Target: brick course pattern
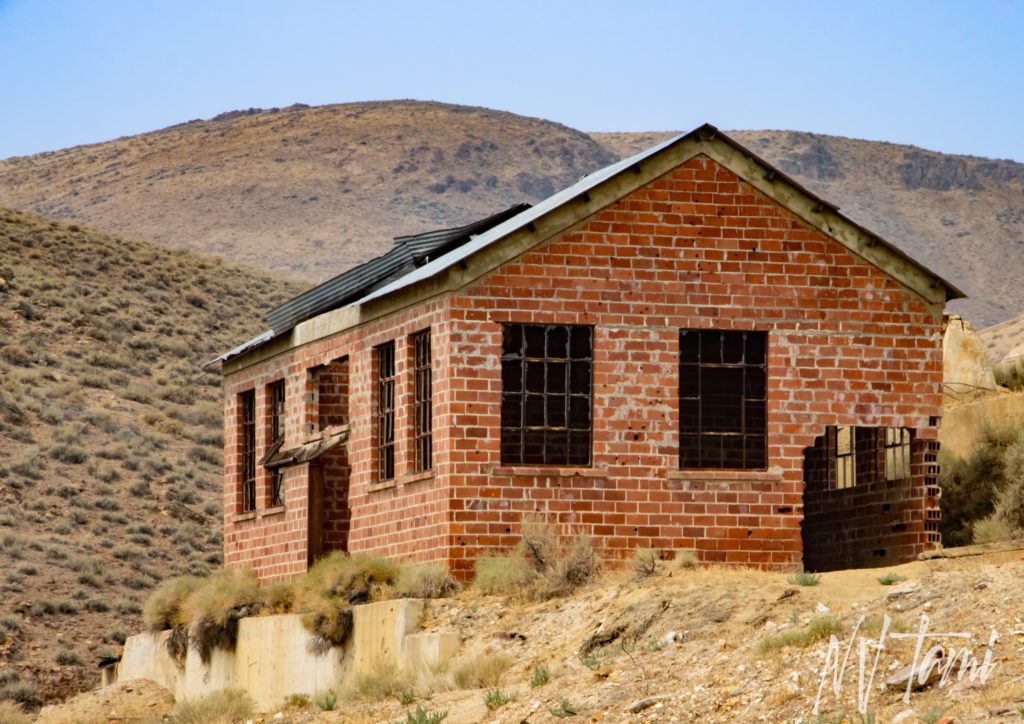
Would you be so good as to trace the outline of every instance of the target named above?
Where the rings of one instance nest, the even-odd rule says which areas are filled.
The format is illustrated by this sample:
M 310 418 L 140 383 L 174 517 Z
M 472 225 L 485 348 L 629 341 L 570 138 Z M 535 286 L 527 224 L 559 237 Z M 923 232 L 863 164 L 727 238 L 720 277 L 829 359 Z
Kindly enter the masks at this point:
M 262 410 L 266 384 L 285 378 L 288 408 L 285 448 L 305 441 L 320 418 L 308 389 L 309 370 L 347 356 L 348 475 L 329 484 L 349 505 L 347 540 L 333 539 L 332 546 L 407 559 L 444 562 L 461 578 L 469 577 L 475 557 L 515 544 L 523 514 L 542 514 L 569 532 L 590 533 L 608 557 L 624 557 L 639 547 L 693 550 L 702 561 L 791 570 L 803 565 L 805 547 L 830 545 L 822 538 L 803 538 L 805 452 L 830 425 L 905 427 L 914 431 L 912 481 L 897 492 L 907 525 L 885 541 L 885 565 L 935 546 L 934 448 L 942 405 L 942 304 L 931 304 L 706 156 L 698 156 L 591 216 L 568 231 L 488 273 L 460 292 L 440 296 L 234 372 L 225 378 L 225 562 L 231 566 L 253 566 L 264 581 L 288 578 L 306 570 L 310 540 L 308 509 L 309 464 L 287 469 L 284 510 L 267 510 L 269 476 L 259 470 L 256 514 L 240 514 L 240 438 L 237 395 L 254 387 Z M 592 466 L 585 468 L 502 467 L 500 460 L 501 326 L 503 322 L 594 325 Z M 762 471 L 695 471 L 678 469 L 679 329 L 762 330 L 768 332 L 767 469 Z M 434 470 L 412 474 L 412 334 L 429 326 L 432 331 Z M 395 480 L 376 482 L 374 345 L 396 340 L 397 399 Z M 869 506 L 894 493 L 863 490 Z M 257 430 L 257 451 L 265 450 L 267 431 Z M 846 551 L 852 565 L 870 562 L 864 556 Z M 848 525 L 878 526 L 868 515 Z

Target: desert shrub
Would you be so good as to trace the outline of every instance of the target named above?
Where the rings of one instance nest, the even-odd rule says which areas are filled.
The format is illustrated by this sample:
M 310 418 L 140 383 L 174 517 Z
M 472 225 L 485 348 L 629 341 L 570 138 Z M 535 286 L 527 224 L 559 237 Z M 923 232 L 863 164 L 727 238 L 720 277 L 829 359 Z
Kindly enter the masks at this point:
M 246 720 L 255 709 L 255 705 L 248 693 L 239 689 L 224 689 L 195 700 L 178 702 L 172 711 L 170 720 L 172 724 L 230 724 Z
M 336 708 L 337 700 L 337 696 L 333 690 L 329 690 L 319 694 L 315 699 L 315 703 L 318 708 L 323 711 L 332 711 Z
M 500 653 L 484 653 L 457 666 L 452 673 L 454 682 L 459 689 L 493 688 L 497 687 L 501 677 L 512 665 L 512 658 Z
M 650 548 L 641 548 L 634 551 L 632 558 L 632 566 L 634 570 L 640 578 L 645 578 L 654 575 L 657 571 L 658 557 L 657 552 Z
M 69 666 L 82 664 L 82 659 L 74 650 L 64 649 L 57 653 L 55 660 L 60 665 Z
M 342 645 L 351 633 L 352 619 L 351 605 L 384 598 L 384 591 L 396 582 L 400 571 L 399 565 L 385 558 L 363 555 L 350 556 L 340 552 L 334 552 L 318 560 L 296 584 L 296 607 L 304 613 L 302 623 L 313 635 L 313 649 L 322 653 L 332 647 Z
M 989 544 L 1002 542 L 1011 539 L 1013 535 L 1013 530 L 1007 522 L 999 517 L 997 513 L 993 513 L 991 516 L 974 522 L 972 528 L 972 542 L 975 544 Z
M 1020 433 L 1014 429 L 988 426 L 983 431 L 977 446 L 967 458 L 961 458 L 944 451 L 940 451 L 940 473 L 939 482 L 942 492 L 940 502 L 942 517 L 940 524 L 943 545 L 949 547 L 966 545 L 972 542 L 974 522 L 990 517 L 995 512 L 999 491 L 1012 490 L 1015 486 L 1007 478 L 1007 458 L 1011 457 L 1014 464 L 1019 460 Z M 1008 499 L 1007 510 L 1014 508 L 1013 503 Z
M 0 701 L 0 724 L 29 724 L 30 720 L 19 704 L 12 701 Z
M 546 599 L 567 595 L 586 583 L 598 570 L 598 560 L 590 536 L 577 535 L 566 541 L 560 540 L 553 526 L 538 518 L 524 517 L 521 529 L 521 538 L 515 551 L 509 555 L 480 557 L 475 563 L 475 584 L 482 592 L 517 596 L 530 599 Z
M 39 691 L 37 686 L 31 682 L 19 680 L 0 686 L 0 700 L 4 700 L 23 704 L 30 707 L 38 705 L 41 701 Z
M 209 576 L 186 597 L 181 606 L 181 613 L 189 628 L 189 637 L 192 645 L 204 663 L 209 662 L 213 648 L 233 649 L 237 636 L 237 624 L 239 619 L 257 612 L 261 609 L 262 597 L 256 575 L 252 570 L 230 569 L 220 569 Z
M 378 662 L 371 671 L 364 672 L 354 678 L 349 689 L 346 693 L 347 699 L 380 700 L 394 698 L 409 687 L 409 683 L 391 663 Z
M 673 562 L 676 567 L 686 569 L 695 569 L 699 566 L 699 562 L 695 554 L 687 550 L 677 550 Z
M 401 565 L 393 591 L 395 596 L 401 598 L 443 598 L 453 595 L 459 590 L 459 586 L 451 577 L 446 567 L 438 564 L 406 563 Z

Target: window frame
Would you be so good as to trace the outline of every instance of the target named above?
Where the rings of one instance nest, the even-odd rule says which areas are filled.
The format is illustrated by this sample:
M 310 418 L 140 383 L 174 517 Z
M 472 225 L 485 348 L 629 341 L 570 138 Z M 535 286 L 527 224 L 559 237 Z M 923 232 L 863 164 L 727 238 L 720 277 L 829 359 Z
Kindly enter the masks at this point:
M 267 397 L 270 415 L 269 428 L 269 449 L 279 449 L 283 446 L 285 434 L 286 408 L 286 383 L 284 377 L 267 385 Z M 283 491 L 285 470 L 280 467 L 270 470 L 269 503 L 271 507 L 284 506 Z
M 502 324 L 500 440 L 500 463 L 506 466 L 591 467 L 593 460 L 593 405 L 594 325 L 514 323 Z M 543 424 L 531 424 L 530 417 L 537 417 L 539 406 Z M 541 354 L 536 354 L 538 334 L 543 340 Z M 541 370 L 542 380 L 539 391 L 536 376 L 536 370 Z M 558 341 L 559 330 L 564 330 L 564 341 Z M 564 345 L 564 354 L 557 354 L 559 345 Z M 559 381 L 559 365 L 564 368 Z M 585 426 L 579 423 L 585 417 Z
M 396 342 L 392 340 L 374 347 L 375 386 L 377 395 L 376 416 L 376 436 L 375 441 L 377 466 L 376 471 L 377 483 L 395 479 L 395 465 L 396 447 L 395 443 L 396 399 Z
M 769 381 L 768 374 L 769 334 L 763 330 L 737 330 L 684 328 L 679 330 L 678 365 L 678 470 L 767 471 L 769 461 L 767 417 Z M 738 406 L 740 417 L 738 431 L 713 429 L 714 422 L 705 423 L 705 409 L 716 396 L 735 398 L 728 401 Z M 712 370 L 721 371 L 722 375 L 740 373 L 739 394 L 723 395 L 721 389 L 714 390 L 715 380 L 704 372 Z M 705 444 L 713 440 L 719 449 L 717 465 L 710 456 L 712 446 L 705 451 Z M 704 344 L 717 335 L 718 353 L 710 347 L 705 355 Z M 695 405 L 697 410 L 696 423 L 688 415 Z M 748 381 L 756 385 L 760 379 L 760 387 L 750 391 Z M 728 456 L 736 454 L 740 456 L 739 465 Z M 694 340 L 698 341 L 695 358 L 691 346 Z M 696 383 L 686 375 L 696 372 Z M 739 359 L 728 357 L 736 354 L 738 339 Z M 712 408 L 721 418 L 724 410 Z M 695 453 L 687 444 L 696 443 Z M 727 450 L 727 442 L 731 444 L 733 450 Z
M 413 464 L 412 469 L 414 473 L 424 472 L 432 469 L 433 465 L 432 446 L 433 442 L 432 429 L 432 347 L 431 330 L 428 328 L 411 335 L 413 389 L 410 404 L 413 423 L 412 430 Z
M 251 389 L 238 394 L 239 416 L 239 428 L 241 447 L 240 486 L 241 490 L 240 513 L 253 513 L 256 509 L 256 390 Z

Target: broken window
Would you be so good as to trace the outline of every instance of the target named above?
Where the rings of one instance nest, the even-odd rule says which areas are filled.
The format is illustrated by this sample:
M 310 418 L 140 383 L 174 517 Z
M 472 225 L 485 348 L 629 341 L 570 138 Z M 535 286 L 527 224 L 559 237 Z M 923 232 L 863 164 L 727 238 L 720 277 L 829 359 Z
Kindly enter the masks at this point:
M 256 458 L 255 401 L 255 390 L 250 390 L 239 394 L 239 401 L 241 416 L 242 455 L 242 473 L 241 477 L 242 499 L 241 512 L 247 512 L 255 510 L 256 504 L 255 496 Z
M 413 335 L 413 427 L 414 471 L 418 472 L 432 469 L 432 383 L 431 360 L 431 339 L 430 330 L 428 329 Z
M 828 461 L 828 488 L 838 490 L 851 488 L 859 484 L 906 479 L 910 477 L 910 460 L 911 430 L 904 428 L 840 426 L 827 427 L 824 438 L 825 454 Z
M 908 478 L 911 476 L 910 469 L 910 451 L 911 441 L 910 430 L 905 428 L 885 428 L 885 470 L 886 480 L 895 480 Z
M 393 341 L 376 347 L 377 397 L 377 479 L 382 481 L 392 479 L 395 471 L 395 345 Z
M 268 398 L 270 402 L 270 446 L 275 452 L 283 446 L 285 432 L 285 382 L 283 379 L 268 385 Z M 280 506 L 284 504 L 283 495 L 284 471 L 281 467 L 271 470 L 270 506 Z
M 589 466 L 591 458 L 593 327 L 578 325 L 541 325 L 507 324 L 502 328 L 501 464 L 521 464 Z
M 680 373 L 679 406 L 680 429 L 679 468 L 732 469 L 764 469 L 766 465 L 766 357 L 767 333 L 751 331 L 681 330 L 680 335 Z

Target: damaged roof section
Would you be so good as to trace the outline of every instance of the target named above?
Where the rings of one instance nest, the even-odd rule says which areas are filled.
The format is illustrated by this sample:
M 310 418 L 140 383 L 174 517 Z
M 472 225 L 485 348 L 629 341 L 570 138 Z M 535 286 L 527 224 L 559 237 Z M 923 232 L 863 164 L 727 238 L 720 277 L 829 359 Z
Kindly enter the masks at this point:
M 483 233 L 530 208 L 530 204 L 521 203 L 488 217 L 463 226 L 395 238 L 393 248 L 385 254 L 355 267 L 279 306 L 268 313 L 267 320 L 275 336 L 279 336 L 303 321 L 353 302 L 422 266 L 432 260 L 468 242 L 473 236 Z

